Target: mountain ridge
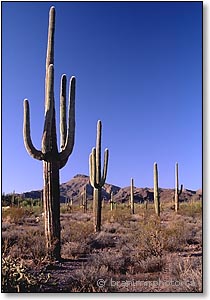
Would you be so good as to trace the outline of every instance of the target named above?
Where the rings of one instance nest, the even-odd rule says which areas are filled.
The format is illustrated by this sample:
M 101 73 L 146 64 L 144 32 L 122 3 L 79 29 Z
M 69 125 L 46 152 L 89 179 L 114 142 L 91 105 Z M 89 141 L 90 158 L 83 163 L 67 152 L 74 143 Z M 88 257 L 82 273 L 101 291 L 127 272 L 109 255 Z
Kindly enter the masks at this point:
M 65 202 L 67 198 L 71 198 L 78 202 L 84 189 L 86 185 L 87 197 L 91 201 L 93 193 L 93 189 L 89 181 L 89 176 L 82 174 L 77 174 L 66 182 L 60 184 L 60 201 Z M 110 198 L 111 191 L 114 196 L 114 201 L 119 202 L 125 202 L 129 201 L 130 191 L 130 186 L 124 187 L 117 186 L 109 183 L 105 183 L 102 189 L 102 198 L 107 202 Z M 145 187 L 134 187 L 134 201 L 142 203 L 144 200 L 148 200 L 149 202 L 153 202 L 153 188 Z M 197 200 L 202 199 L 202 189 L 199 189 L 196 191 L 188 189 L 184 189 L 180 197 L 180 201 L 188 201 L 192 199 Z M 174 189 L 172 188 L 163 188 L 159 187 L 160 196 L 160 201 L 165 202 L 173 201 Z M 21 193 L 24 197 L 33 199 L 40 198 L 41 194 L 41 190 L 31 190 L 33 191 Z

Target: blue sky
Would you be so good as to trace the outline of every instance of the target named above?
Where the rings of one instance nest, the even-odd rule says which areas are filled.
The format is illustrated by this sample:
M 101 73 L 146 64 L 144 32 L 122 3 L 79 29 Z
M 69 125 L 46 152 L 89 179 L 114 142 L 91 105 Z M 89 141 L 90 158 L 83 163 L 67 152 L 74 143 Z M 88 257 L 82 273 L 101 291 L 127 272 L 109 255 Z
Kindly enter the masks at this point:
M 97 119 L 101 119 L 103 126 L 102 149 L 109 148 L 110 154 L 107 182 L 124 187 L 130 185 L 130 178 L 134 177 L 135 187 L 153 187 L 153 162 L 158 162 L 159 182 L 160 187 L 174 187 L 175 162 L 179 163 L 180 182 L 187 188 L 196 190 L 202 186 L 202 2 L 20 2 L 3 2 L 2 7 L 2 191 L 8 193 L 13 191 L 22 192 L 34 189 L 41 189 L 43 184 L 42 163 L 30 157 L 24 147 L 22 133 L 23 111 L 23 99 L 28 98 L 30 102 L 31 116 L 31 134 L 34 145 L 40 149 L 44 120 L 44 92 L 45 62 L 49 8 L 54 5 L 56 10 L 55 55 L 55 93 L 58 139 L 59 144 L 59 94 L 60 78 L 63 73 L 76 76 L 76 137 L 74 149 L 67 164 L 60 172 L 60 182 L 66 182 L 79 173 L 88 175 L 88 159 L 90 151 L 95 144 Z

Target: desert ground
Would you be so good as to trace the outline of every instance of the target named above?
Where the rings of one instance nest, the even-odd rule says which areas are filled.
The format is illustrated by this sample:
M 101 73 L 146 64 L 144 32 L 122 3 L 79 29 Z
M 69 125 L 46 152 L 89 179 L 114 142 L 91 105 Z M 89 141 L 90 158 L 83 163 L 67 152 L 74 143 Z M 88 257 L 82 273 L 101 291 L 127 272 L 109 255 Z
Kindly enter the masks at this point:
M 38 292 L 42 293 L 51 292 L 69 293 L 74 292 L 189 292 L 202 292 L 202 201 L 198 199 L 194 201 L 181 202 L 179 212 L 175 212 L 171 201 L 161 203 L 161 212 L 160 217 L 155 215 L 153 202 L 149 202 L 146 208 L 145 203 L 135 203 L 135 214 L 131 214 L 128 203 L 116 203 L 111 211 L 109 202 L 104 200 L 102 211 L 102 230 L 98 233 L 94 232 L 93 224 L 92 201 L 88 199 L 88 209 L 86 213 L 78 202 L 73 203 L 72 207 L 64 203 L 60 206 L 61 216 L 61 247 L 62 261 L 52 262 L 45 259 L 45 244 L 43 211 L 41 205 L 27 205 L 23 207 L 2 207 L 2 292 Z

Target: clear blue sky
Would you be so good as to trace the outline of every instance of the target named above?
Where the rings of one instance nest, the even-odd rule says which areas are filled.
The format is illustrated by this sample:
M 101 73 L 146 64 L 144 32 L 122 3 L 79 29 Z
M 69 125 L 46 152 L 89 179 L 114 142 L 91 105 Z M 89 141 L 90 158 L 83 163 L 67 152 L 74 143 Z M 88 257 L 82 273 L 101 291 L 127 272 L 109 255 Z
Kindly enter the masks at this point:
M 128 186 L 132 176 L 137 187 L 153 187 L 153 163 L 157 161 L 159 172 L 159 186 L 164 187 L 174 187 L 175 162 L 179 162 L 180 181 L 186 188 L 197 189 L 202 186 L 202 2 L 62 2 L 4 2 L 2 6 L 2 191 L 7 193 L 12 191 L 21 192 L 43 188 L 42 163 L 30 157 L 24 147 L 22 134 L 23 112 L 23 99 L 28 98 L 30 102 L 31 116 L 31 132 L 33 143 L 40 149 L 44 120 L 44 92 L 45 62 L 49 8 L 54 5 L 56 10 L 55 55 L 55 92 L 57 123 L 59 124 L 59 95 L 60 77 L 65 72 L 68 77 L 75 75 L 77 80 L 76 91 L 76 137 L 74 149 L 67 164 L 60 172 L 60 182 L 66 182 L 79 173 L 88 175 L 88 159 L 90 151 L 95 144 L 97 119 L 101 119 L 103 126 L 102 149 L 109 148 L 110 154 L 107 182 L 121 186 Z M 59 125 L 57 127 L 59 144 Z

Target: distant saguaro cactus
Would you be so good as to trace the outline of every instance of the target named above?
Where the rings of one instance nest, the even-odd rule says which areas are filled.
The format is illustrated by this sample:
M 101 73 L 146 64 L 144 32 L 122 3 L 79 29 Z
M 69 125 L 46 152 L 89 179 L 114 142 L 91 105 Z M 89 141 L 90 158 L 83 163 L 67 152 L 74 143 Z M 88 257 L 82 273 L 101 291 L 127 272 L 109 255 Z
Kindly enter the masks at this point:
M 148 208 L 148 200 L 146 198 L 144 201 L 144 207 L 146 211 Z
M 86 184 L 83 189 L 82 196 L 82 200 L 83 212 L 86 213 L 87 211 L 87 191 Z
M 103 186 L 105 183 L 107 172 L 108 162 L 109 150 L 105 148 L 104 160 L 103 173 L 101 170 L 101 140 L 102 124 L 100 120 L 99 120 L 97 124 L 97 129 L 96 148 L 94 147 L 89 157 L 89 166 L 90 182 L 92 186 L 94 189 L 93 206 L 94 220 L 94 226 L 95 232 L 99 232 L 101 229 L 101 211 L 102 205 L 101 190 Z
M 45 92 L 45 119 L 42 140 L 42 146 L 41 150 L 37 150 L 33 145 L 30 134 L 30 122 L 29 103 L 27 99 L 24 100 L 24 120 L 23 129 L 24 143 L 27 151 L 35 159 L 43 161 L 44 185 L 43 194 L 45 225 L 46 249 L 46 254 L 49 258 L 56 259 L 60 259 L 60 194 L 59 171 L 67 162 L 68 158 L 72 152 L 74 144 L 75 128 L 75 77 L 71 77 L 70 83 L 69 94 L 68 123 L 68 129 L 66 122 L 66 75 L 62 75 L 61 79 L 60 98 L 60 117 L 61 151 L 59 152 L 57 144 L 55 110 L 54 95 L 54 42 L 55 20 L 55 8 L 51 6 L 49 14 L 48 41 L 46 61 Z
M 131 179 L 130 194 L 130 202 L 131 214 L 134 214 L 134 180 L 132 177 Z
M 110 195 L 110 210 L 113 211 L 114 202 L 113 195 L 113 190 Z
M 176 161 L 175 170 L 175 211 L 177 212 L 179 209 L 179 197 L 181 194 L 183 189 L 183 185 L 182 184 L 179 191 L 179 184 L 178 169 L 178 164 Z
M 159 217 L 160 215 L 160 201 L 158 187 L 158 171 L 157 164 L 155 161 L 154 166 L 154 200 L 155 212 Z
M 11 205 L 12 207 L 15 206 L 15 197 L 16 199 L 15 195 L 15 191 L 13 191 L 11 198 Z

